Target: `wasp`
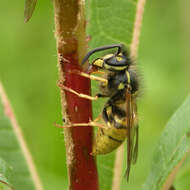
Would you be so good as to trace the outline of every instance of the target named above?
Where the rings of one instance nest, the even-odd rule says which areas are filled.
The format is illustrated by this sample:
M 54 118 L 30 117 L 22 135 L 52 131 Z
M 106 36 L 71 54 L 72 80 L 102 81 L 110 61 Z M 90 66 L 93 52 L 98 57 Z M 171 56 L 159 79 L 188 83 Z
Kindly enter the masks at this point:
M 92 100 L 96 100 L 100 98 L 108 98 L 108 99 L 103 108 L 102 114 L 97 118 L 93 121 L 89 121 L 89 123 L 73 123 L 69 126 L 97 126 L 98 130 L 96 136 L 94 140 L 92 155 L 106 154 L 111 152 L 117 148 L 127 139 L 127 166 L 126 173 L 127 181 L 129 178 L 130 168 L 132 163 L 135 164 L 137 159 L 138 147 L 138 128 L 137 109 L 136 100 L 139 88 L 139 84 L 138 79 L 133 62 L 129 55 L 125 45 L 121 44 L 114 44 L 96 48 L 88 52 L 82 61 L 82 65 L 87 62 L 87 61 L 94 53 L 110 49 L 118 49 L 115 53 L 106 54 L 105 56 L 95 59 L 87 68 L 85 72 L 76 71 L 75 73 L 99 82 L 100 93 L 96 94 L 95 96 L 91 96 L 79 93 L 70 88 L 63 85 L 62 86 L 64 89 L 81 97 Z M 102 74 L 102 78 L 91 74 L 95 73 L 94 74 L 98 73 Z

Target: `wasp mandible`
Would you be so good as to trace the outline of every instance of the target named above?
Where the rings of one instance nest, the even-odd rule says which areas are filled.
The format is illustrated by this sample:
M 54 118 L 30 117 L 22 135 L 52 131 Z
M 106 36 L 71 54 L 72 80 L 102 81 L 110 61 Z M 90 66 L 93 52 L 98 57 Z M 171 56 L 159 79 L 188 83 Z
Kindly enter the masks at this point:
M 96 100 L 99 98 L 109 98 L 104 106 L 101 116 L 93 121 L 89 121 L 89 123 L 73 123 L 69 125 L 74 126 L 97 126 L 98 130 L 94 141 L 92 155 L 106 154 L 111 152 L 122 144 L 127 137 L 127 166 L 126 175 L 128 181 L 131 164 L 135 164 L 137 159 L 138 145 L 138 128 L 137 111 L 136 98 L 138 93 L 139 85 L 138 78 L 136 73 L 135 68 L 126 48 L 123 44 L 114 44 L 112 45 L 104 46 L 96 48 L 88 52 L 84 58 L 82 62 L 83 65 L 89 58 L 94 53 L 110 49 L 117 48 L 117 52 L 108 54 L 104 56 L 96 59 L 90 64 L 85 72 L 76 71 L 75 73 L 88 78 L 99 81 L 100 93 L 96 94 L 96 96 L 91 96 L 79 93 L 68 87 L 61 85 L 64 89 L 81 97 L 92 100 Z M 99 72 L 104 75 L 100 77 L 91 74 Z

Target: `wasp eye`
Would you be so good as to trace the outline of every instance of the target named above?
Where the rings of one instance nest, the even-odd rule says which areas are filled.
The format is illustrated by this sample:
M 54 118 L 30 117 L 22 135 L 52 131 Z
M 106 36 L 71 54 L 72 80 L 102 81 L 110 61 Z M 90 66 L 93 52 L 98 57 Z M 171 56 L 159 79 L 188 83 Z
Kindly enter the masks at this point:
M 105 60 L 105 62 L 109 65 L 117 65 L 118 61 L 117 61 L 116 57 L 112 57 Z

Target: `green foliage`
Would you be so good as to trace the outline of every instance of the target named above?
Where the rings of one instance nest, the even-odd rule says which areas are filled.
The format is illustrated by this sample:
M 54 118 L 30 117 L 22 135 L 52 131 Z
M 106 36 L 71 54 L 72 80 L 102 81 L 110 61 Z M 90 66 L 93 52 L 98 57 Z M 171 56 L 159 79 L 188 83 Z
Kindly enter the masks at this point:
M 38 0 L 25 0 L 25 4 L 24 15 L 24 20 L 25 22 L 29 21 L 30 17 L 31 18 L 35 8 L 37 1 Z
M 26 26 L 23 22 L 23 6 L 22 1 L 11 1 L 2 1 L 0 9 L 0 18 L 7 18 L 1 20 L 1 33 L 0 38 L 1 44 L 0 49 L 1 53 L 0 60 L 0 77 L 5 87 L 14 109 L 18 120 L 22 128 L 26 140 L 38 169 L 42 181 L 46 190 L 50 190 L 54 189 L 58 190 L 67 189 L 67 174 L 64 141 L 63 136 L 60 129 L 56 129 L 53 125 L 54 122 L 61 123 L 61 111 L 59 90 L 56 86 L 56 81 L 58 80 L 56 62 L 57 63 L 54 34 L 52 33 L 54 27 L 52 5 L 52 1 L 39 1 L 40 11 L 36 11 L 31 23 L 30 21 Z M 185 46 L 181 40 L 184 30 L 180 21 L 181 17 L 179 13 L 179 0 L 167 1 L 160 1 L 154 0 L 147 1 L 139 49 L 139 56 L 136 61 L 140 71 L 144 77 L 140 77 L 143 94 L 138 101 L 140 129 L 140 140 L 139 155 L 137 163 L 132 169 L 128 185 L 122 176 L 122 189 L 139 190 L 145 181 L 151 167 L 153 151 L 163 128 L 168 119 L 181 103 L 186 96 L 189 90 L 188 75 L 188 65 L 184 62 L 185 52 Z M 95 16 L 91 15 L 87 22 L 89 26 L 88 32 L 92 38 L 90 42 L 90 48 L 106 44 L 122 42 L 129 44 L 131 43 L 131 29 L 128 29 L 127 19 L 134 20 L 134 8 L 137 1 L 125 1 L 121 2 L 102 0 L 100 6 L 97 0 L 91 2 L 95 9 L 91 14 L 96 14 Z M 97 157 L 100 174 L 100 185 L 107 184 L 100 190 L 104 190 L 111 186 L 112 170 L 114 159 L 114 152 L 110 155 Z M 175 184 L 178 189 L 189 190 L 189 184 L 190 170 L 188 166 L 185 172 L 185 180 L 180 173 Z M 94 106 L 95 115 L 101 112 L 102 107 L 101 103 Z M 124 5 L 131 2 L 132 10 L 132 15 Z M 98 18 L 93 22 L 92 17 Z M 122 18 L 116 16 L 121 14 Z M 93 89 L 98 90 L 95 85 Z M 125 34 L 125 29 L 129 32 Z M 179 179 L 183 183 L 178 183 Z M 109 2 L 106 8 L 106 2 Z M 96 26 L 97 21 L 100 23 Z M 92 8 L 87 11 L 90 12 Z
M 0 101 L 0 116 L 1 114 L 0 123 L 0 157 L 8 163 L 9 167 L 1 160 L 0 161 L 0 175 L 2 171 L 5 176 L 2 176 L 7 184 L 11 183 L 15 190 L 27 190 L 25 189 L 33 190 L 35 189 L 34 185 L 32 181 L 30 173 L 26 164 L 25 157 L 24 159 L 23 153 L 19 145 L 12 126 L 11 125 L 6 115 L 4 115 L 4 109 Z M 10 176 L 10 166 L 12 170 Z M 9 175 L 8 179 L 6 179 L 7 174 Z
M 2 19 L 2 29 L 0 37 L 1 44 L 0 48 L 3 56 L 0 57 L 0 78 L 5 88 L 16 115 L 17 120 L 22 129 L 26 142 L 32 155 L 45 189 L 53 190 L 57 186 L 57 190 L 66 189 L 68 185 L 67 180 L 67 173 L 65 151 L 64 140 L 62 131 L 54 126 L 54 123 L 61 123 L 61 110 L 59 89 L 56 84 L 58 79 L 57 72 L 57 57 L 55 41 L 53 30 L 54 26 L 53 19 L 52 1 L 39 1 L 38 3 L 41 11 L 37 11 L 33 16 L 33 22 L 23 23 L 23 3 L 19 3 L 15 1 L 10 4 L 6 1 L 2 1 L 0 14 L 1 18 L 6 17 L 6 19 Z
M 129 46 L 131 44 L 134 24 L 135 19 L 136 11 L 137 0 L 122 0 L 118 2 L 117 0 L 108 1 L 106 0 L 103 1 L 97 0 L 93 1 L 89 1 L 88 4 L 88 20 L 89 24 L 87 25 L 87 29 L 88 35 L 90 35 L 92 39 L 90 41 L 90 46 L 91 48 L 96 47 L 107 44 L 118 43 L 124 43 Z
M 174 169 L 179 163 L 181 161 L 185 158 L 190 151 L 190 141 L 189 137 L 190 127 L 190 96 L 189 96 L 179 109 L 176 112 L 172 117 L 168 123 L 161 136 L 155 152 L 154 154 L 153 165 L 150 173 L 143 188 L 143 190 L 159 190 L 167 180 L 167 176 L 168 177 L 170 173 L 175 172 Z
M 0 189 L 4 190 L 7 189 L 12 189 L 12 186 L 9 182 L 9 178 L 11 174 L 11 169 L 9 165 L 8 167 L 8 165 L 4 160 L 0 158 Z

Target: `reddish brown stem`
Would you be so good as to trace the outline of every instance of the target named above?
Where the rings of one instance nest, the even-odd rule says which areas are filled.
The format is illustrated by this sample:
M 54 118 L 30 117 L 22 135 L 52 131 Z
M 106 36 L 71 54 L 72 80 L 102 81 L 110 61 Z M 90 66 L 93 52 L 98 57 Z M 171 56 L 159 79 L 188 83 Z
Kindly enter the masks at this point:
M 64 83 L 64 85 L 80 93 L 86 94 L 90 94 L 90 80 L 79 75 L 75 74 L 69 71 L 77 70 L 81 70 L 80 66 L 81 58 L 84 57 L 85 53 L 86 46 L 85 41 L 85 27 L 84 8 L 83 1 L 77 0 L 72 1 L 68 0 L 54 0 L 55 20 L 56 33 L 58 57 L 58 61 L 60 74 L 60 78 Z M 89 155 L 92 151 L 92 139 L 93 135 L 92 131 L 92 127 L 74 127 L 72 128 L 64 129 L 65 141 L 67 153 L 67 163 L 69 179 L 70 185 L 69 186 L 70 190 L 98 190 L 98 183 L 97 170 L 94 156 Z M 92 118 L 92 106 L 90 101 L 79 97 L 61 88 L 62 108 L 63 116 L 66 120 L 66 122 L 77 123 L 82 123 L 89 122 Z
M 96 190 L 98 186 L 97 179 L 97 174 L 94 157 L 89 154 L 92 152 L 92 127 L 72 127 L 71 130 L 74 148 L 73 151 L 74 155 L 73 165 L 71 166 L 70 177 L 72 187 L 71 189 L 83 190 L 85 189 Z M 67 113 L 69 117 L 70 122 L 75 123 L 88 123 L 90 118 L 92 120 L 92 114 L 91 101 L 78 97 L 72 93 L 68 92 L 65 92 L 66 96 L 67 105 Z M 78 92 L 86 94 L 90 94 L 90 81 L 85 78 L 75 74 L 70 74 L 66 72 L 65 77 L 65 86 L 69 87 Z M 73 60 L 73 54 L 65 56 L 67 60 L 70 60 L 72 64 L 66 63 L 62 66 L 64 71 L 73 70 L 79 69 L 77 64 L 79 60 Z

